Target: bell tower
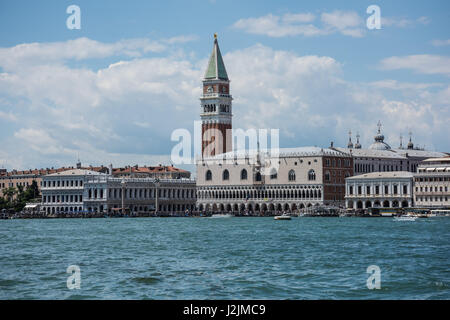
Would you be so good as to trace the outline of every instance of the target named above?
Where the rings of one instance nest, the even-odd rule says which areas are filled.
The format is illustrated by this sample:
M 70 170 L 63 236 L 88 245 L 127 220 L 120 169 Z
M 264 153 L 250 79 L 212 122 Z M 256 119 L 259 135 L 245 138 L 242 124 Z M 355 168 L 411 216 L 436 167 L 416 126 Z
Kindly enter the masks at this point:
M 207 157 L 231 151 L 232 149 L 232 137 L 231 133 L 232 125 L 232 97 L 230 93 L 230 81 L 227 74 L 218 43 L 217 34 L 214 34 L 214 45 L 204 77 L 203 82 L 203 92 L 200 99 L 201 103 L 202 139 L 202 157 Z

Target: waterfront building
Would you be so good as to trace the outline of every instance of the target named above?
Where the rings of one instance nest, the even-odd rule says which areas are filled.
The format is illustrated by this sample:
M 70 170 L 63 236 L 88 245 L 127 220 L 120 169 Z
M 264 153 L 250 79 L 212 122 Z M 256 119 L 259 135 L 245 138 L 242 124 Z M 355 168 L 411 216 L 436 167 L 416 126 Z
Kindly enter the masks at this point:
M 413 173 L 405 171 L 391 171 L 387 172 L 375 172 L 358 175 L 351 177 L 345 178 L 345 202 L 347 208 L 360 209 L 365 209 L 373 207 L 392 208 L 400 207 L 404 208 L 413 206 Z
M 197 206 L 200 211 L 215 212 L 219 211 L 234 212 L 258 212 L 295 211 L 302 208 L 320 205 L 343 205 L 345 192 L 345 177 L 353 176 L 353 166 L 352 159 L 349 155 L 330 149 L 314 147 L 303 147 L 299 148 L 281 148 L 277 157 L 273 157 L 267 151 L 232 152 L 197 160 Z M 274 163 L 276 160 L 278 164 L 278 169 L 273 168 L 267 173 L 264 169 L 264 163 Z
M 414 189 L 414 199 L 417 207 L 430 208 L 450 208 L 450 158 L 448 155 L 447 157 L 426 159 L 420 164 L 414 178 L 415 182 Z
M 190 172 L 173 166 L 165 166 L 161 165 L 155 166 L 128 166 L 119 168 L 111 168 L 111 164 L 107 167 L 102 165 L 100 166 L 82 166 L 80 161 L 78 161 L 75 167 L 67 167 L 38 169 L 20 170 L 13 170 L 8 172 L 6 169 L 0 169 L 0 197 L 4 197 L 3 190 L 10 187 L 17 189 L 22 186 L 24 190 L 31 185 L 33 181 L 36 181 L 40 192 L 42 187 L 42 180 L 43 176 L 55 173 L 62 172 L 69 170 L 76 169 L 86 170 L 109 174 L 112 169 L 113 175 L 117 177 L 136 178 L 147 178 L 170 179 L 175 179 L 190 178 L 191 174 Z
M 91 170 L 77 169 L 72 169 L 66 171 L 50 174 L 43 177 L 42 192 L 42 210 L 48 213 L 75 212 L 99 212 L 110 213 L 116 211 L 128 210 L 134 212 L 145 212 L 154 211 L 158 207 L 157 211 L 162 213 L 181 212 L 187 210 L 194 210 L 196 201 L 195 180 L 187 179 L 167 179 L 137 178 L 117 178 L 110 175 Z M 110 168 L 110 173 L 114 169 Z
M 42 180 L 43 176 L 68 170 L 75 169 L 74 167 L 65 167 L 55 168 L 50 168 L 40 169 L 18 170 L 12 170 L 8 172 L 6 169 L 0 169 L 0 197 L 4 197 L 3 190 L 10 187 L 17 189 L 20 187 L 24 187 L 24 190 L 31 185 L 33 181 L 36 181 L 39 191 L 41 191 L 42 185 Z M 108 172 L 108 168 L 103 166 L 95 167 L 91 166 L 87 167 L 82 167 L 80 162 L 78 161 L 75 168 L 80 169 L 106 173 Z
M 90 212 L 111 212 L 124 210 L 132 212 L 145 212 L 156 211 L 159 213 L 169 213 L 189 211 L 195 210 L 196 196 L 196 192 L 195 180 L 189 179 L 163 179 L 141 178 L 118 178 L 110 176 L 91 176 L 85 181 L 83 194 L 84 204 L 84 210 Z
M 88 177 L 97 176 L 107 176 L 107 174 L 91 170 L 81 169 L 72 169 L 64 171 L 58 172 L 46 175 L 42 177 L 42 184 L 41 188 L 42 194 L 42 210 L 51 214 L 63 212 L 78 212 L 83 211 L 84 202 L 84 185 Z

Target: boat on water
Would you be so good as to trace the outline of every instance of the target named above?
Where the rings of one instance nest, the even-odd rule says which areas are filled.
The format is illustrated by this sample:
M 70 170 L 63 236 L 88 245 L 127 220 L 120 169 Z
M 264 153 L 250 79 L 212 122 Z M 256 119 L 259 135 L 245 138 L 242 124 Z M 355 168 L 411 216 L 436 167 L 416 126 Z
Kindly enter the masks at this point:
M 274 220 L 291 220 L 291 216 L 284 214 L 282 215 L 276 216 L 275 215 Z
M 400 216 L 398 217 L 394 217 L 394 221 L 414 221 L 418 218 L 414 216 Z
M 212 218 L 230 218 L 234 216 L 231 214 L 213 214 L 209 217 Z

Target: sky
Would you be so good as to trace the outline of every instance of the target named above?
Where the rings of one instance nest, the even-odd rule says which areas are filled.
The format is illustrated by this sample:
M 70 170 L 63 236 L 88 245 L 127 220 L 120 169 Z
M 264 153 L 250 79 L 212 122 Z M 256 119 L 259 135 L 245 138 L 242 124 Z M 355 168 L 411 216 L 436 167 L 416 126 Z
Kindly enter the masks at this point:
M 355 143 L 357 132 L 364 148 L 371 144 L 380 119 L 385 140 L 393 147 L 398 147 L 401 134 L 405 145 L 411 132 L 414 145 L 431 150 L 450 152 L 450 2 L 434 0 L 426 1 L 236 1 L 232 0 L 174 1 L 45 1 L 0 0 L 0 167 L 22 169 L 73 166 L 79 158 L 84 165 L 143 165 L 170 164 L 170 152 L 177 142 L 171 141 L 171 133 L 180 127 L 193 131 L 194 121 L 199 120 L 202 79 L 213 44 L 213 34 L 217 32 L 220 48 L 231 83 L 234 128 L 280 128 L 280 147 L 322 146 L 346 146 L 350 129 Z M 378 5 L 381 13 L 381 29 L 369 29 L 365 21 L 372 15 L 365 10 L 371 5 Z M 80 29 L 68 29 L 66 22 L 70 15 L 66 10 L 71 4 L 80 7 Z

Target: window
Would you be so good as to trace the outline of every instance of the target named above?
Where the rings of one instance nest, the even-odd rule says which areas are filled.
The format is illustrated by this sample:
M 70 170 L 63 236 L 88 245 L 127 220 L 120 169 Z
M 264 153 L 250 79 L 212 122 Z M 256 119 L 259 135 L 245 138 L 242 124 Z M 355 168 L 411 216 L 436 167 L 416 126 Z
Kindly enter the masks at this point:
M 315 172 L 312 168 L 310 171 L 309 169 L 308 176 L 308 180 L 316 180 L 316 177 Z
M 241 175 L 241 180 L 247 180 L 247 171 L 248 170 L 244 169 L 242 171 L 241 169 L 241 173 L 240 177 Z
M 261 173 L 259 172 L 257 172 L 255 178 L 256 181 L 261 181 L 262 180 L 261 175 Z
M 206 173 L 205 178 L 205 180 L 209 181 L 212 180 L 212 174 L 210 170 L 209 169 Z
M 325 181 L 330 181 L 330 173 L 331 172 L 327 171 L 325 173 Z
M 275 168 L 272 168 L 271 171 L 270 175 L 270 179 L 277 179 L 277 172 Z
M 227 169 L 223 171 L 223 180 L 229 180 L 229 172 Z
M 295 181 L 296 179 L 295 171 L 294 170 L 290 170 L 288 174 L 288 180 L 291 181 Z

